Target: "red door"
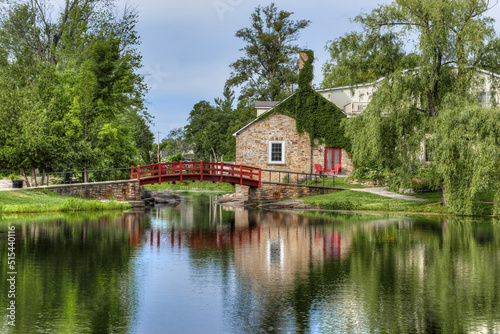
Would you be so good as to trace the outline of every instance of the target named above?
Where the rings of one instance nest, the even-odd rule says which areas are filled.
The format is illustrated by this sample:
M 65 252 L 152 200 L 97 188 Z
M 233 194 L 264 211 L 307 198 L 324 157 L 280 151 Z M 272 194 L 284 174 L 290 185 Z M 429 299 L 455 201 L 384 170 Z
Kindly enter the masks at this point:
M 332 148 L 326 147 L 325 150 L 325 164 L 324 162 L 325 169 L 329 170 L 333 170 L 334 166 L 338 164 L 341 164 L 341 156 L 342 158 L 341 149 L 339 148 Z

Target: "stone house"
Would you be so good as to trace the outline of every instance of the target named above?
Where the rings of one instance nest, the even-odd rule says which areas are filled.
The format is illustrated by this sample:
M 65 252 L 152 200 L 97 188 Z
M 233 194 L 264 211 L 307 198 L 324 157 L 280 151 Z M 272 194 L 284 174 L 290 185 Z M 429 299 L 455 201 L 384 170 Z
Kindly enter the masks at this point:
M 333 169 L 335 165 L 341 164 L 341 174 L 350 174 L 353 170 L 353 166 L 346 148 L 319 143 L 317 139 L 311 140 L 310 135 L 306 132 L 299 134 L 297 130 L 297 120 L 293 117 L 277 111 L 283 103 L 295 96 L 296 92 L 282 101 L 256 101 L 257 118 L 237 131 L 233 135 L 236 139 L 236 163 L 262 168 L 262 170 L 276 170 L 300 173 L 316 173 L 314 165 L 319 164 L 324 169 Z M 344 87 L 316 90 L 321 103 L 329 103 L 341 113 L 342 117 L 347 118 L 358 113 L 369 100 L 376 82 L 371 84 L 361 85 L 357 87 Z M 307 55 L 301 54 L 299 68 L 300 70 L 307 59 Z M 267 176 L 263 172 L 263 180 Z

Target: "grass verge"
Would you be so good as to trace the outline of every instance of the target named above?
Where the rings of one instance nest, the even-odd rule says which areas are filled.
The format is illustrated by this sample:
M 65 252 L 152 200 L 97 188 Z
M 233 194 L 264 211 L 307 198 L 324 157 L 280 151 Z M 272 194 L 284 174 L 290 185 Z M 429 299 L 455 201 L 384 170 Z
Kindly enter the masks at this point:
M 120 210 L 130 209 L 130 204 L 125 202 L 109 201 L 111 202 L 101 202 L 97 200 L 91 200 L 62 196 L 47 190 L 37 189 L 31 190 L 7 191 L 0 191 L 0 213 L 29 213 L 52 212 L 66 212 L 89 211 Z
M 408 212 L 432 213 L 449 214 L 448 208 L 442 205 L 441 196 L 441 192 L 433 192 L 417 194 L 412 194 L 413 196 L 426 199 L 426 201 L 416 201 L 391 198 L 370 193 L 360 192 L 346 190 L 338 192 L 322 195 L 313 196 L 301 198 L 304 202 L 320 208 L 338 210 L 358 210 L 385 211 L 389 212 L 393 211 Z M 481 202 L 478 206 L 476 215 L 492 215 L 493 211 L 493 203 Z M 488 201 L 489 197 L 484 199 Z
M 335 186 L 333 187 L 342 188 L 366 188 L 368 187 L 363 185 L 357 184 L 353 184 L 346 182 L 346 178 L 344 177 L 335 177 L 334 182 L 331 176 L 328 176 L 324 178 L 319 177 L 316 179 L 304 181 L 300 182 L 300 184 L 305 185 L 310 185 L 330 187 Z M 292 179 L 292 184 L 294 183 Z
M 234 193 L 234 188 L 231 184 L 227 183 L 223 183 L 217 182 L 214 183 L 210 182 L 203 182 L 197 181 L 193 182 L 189 181 L 185 181 L 183 182 L 177 182 L 174 184 L 170 182 L 166 183 L 150 185 L 145 185 L 145 188 L 156 191 L 169 190 L 179 190 L 186 191 L 199 190 L 216 191 L 229 192 Z

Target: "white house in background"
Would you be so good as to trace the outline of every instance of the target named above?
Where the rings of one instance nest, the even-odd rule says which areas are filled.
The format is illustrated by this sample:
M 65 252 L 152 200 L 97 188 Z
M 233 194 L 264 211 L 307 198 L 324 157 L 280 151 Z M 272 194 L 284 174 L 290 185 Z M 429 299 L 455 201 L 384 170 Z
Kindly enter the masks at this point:
M 385 78 L 384 77 L 370 83 L 321 89 L 316 89 L 316 91 L 328 100 L 335 104 L 338 108 L 346 114 L 348 118 L 362 113 L 369 103 L 374 92 L 376 91 L 377 87 Z M 492 78 L 496 78 L 500 83 L 500 75 L 484 70 L 478 70 L 477 77 L 477 87 L 471 87 L 471 91 L 475 93 L 478 97 L 478 101 L 487 106 L 494 102 L 499 103 L 500 87 L 495 87 Z M 274 102 L 266 102 L 269 103 L 276 103 Z
M 316 91 L 328 100 L 336 105 L 340 110 L 346 114 L 348 118 L 361 114 L 370 101 L 373 94 L 376 90 L 378 84 L 386 78 L 381 78 L 376 81 L 369 83 L 337 87 L 322 89 L 317 89 Z

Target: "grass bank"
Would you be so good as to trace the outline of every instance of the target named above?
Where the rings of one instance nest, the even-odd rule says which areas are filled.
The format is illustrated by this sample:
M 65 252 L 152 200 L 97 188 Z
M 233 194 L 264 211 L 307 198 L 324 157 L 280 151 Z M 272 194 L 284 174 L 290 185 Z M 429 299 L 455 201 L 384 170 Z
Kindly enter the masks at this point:
M 197 181 L 193 182 L 189 181 L 185 181 L 183 182 L 177 182 L 174 184 L 171 182 L 159 184 L 149 185 L 145 185 L 145 188 L 155 191 L 171 190 L 176 191 L 176 190 L 181 191 L 204 190 L 209 191 L 234 192 L 234 188 L 231 184 L 227 183 L 223 183 L 217 182 L 214 183 L 210 182 L 203 182 Z
M 301 198 L 304 202 L 323 209 L 338 210 L 358 210 L 381 211 L 392 212 L 396 211 L 418 213 L 430 213 L 449 214 L 448 208 L 443 205 L 441 199 L 441 192 L 433 192 L 418 194 L 412 194 L 412 196 L 426 199 L 426 201 L 416 201 L 391 198 L 370 193 L 345 190 L 338 192 Z M 493 205 L 491 196 L 486 193 L 480 197 L 481 201 L 477 203 L 477 215 L 493 215 Z
M 7 191 L 0 191 L 0 213 L 30 213 L 53 212 L 66 212 L 89 211 L 120 210 L 130 209 L 130 204 L 123 202 L 109 201 L 111 202 L 101 202 L 97 200 L 89 200 L 62 196 L 50 191 L 42 189 L 35 189 L 31 190 Z

